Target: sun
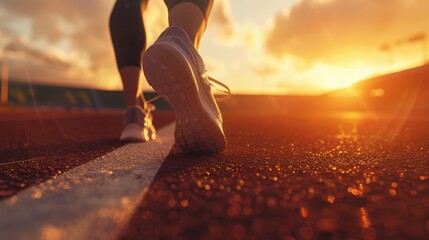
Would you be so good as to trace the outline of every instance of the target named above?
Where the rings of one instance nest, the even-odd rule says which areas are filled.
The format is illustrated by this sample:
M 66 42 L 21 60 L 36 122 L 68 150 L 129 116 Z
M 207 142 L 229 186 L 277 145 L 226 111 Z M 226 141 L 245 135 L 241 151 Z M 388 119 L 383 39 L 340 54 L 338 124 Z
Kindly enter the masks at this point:
M 333 90 L 348 87 L 357 82 L 365 79 L 375 74 L 376 69 L 365 66 L 341 67 L 323 64 L 316 64 L 312 70 L 310 70 L 310 74 L 314 82 L 314 87 L 319 89 L 325 91 Z

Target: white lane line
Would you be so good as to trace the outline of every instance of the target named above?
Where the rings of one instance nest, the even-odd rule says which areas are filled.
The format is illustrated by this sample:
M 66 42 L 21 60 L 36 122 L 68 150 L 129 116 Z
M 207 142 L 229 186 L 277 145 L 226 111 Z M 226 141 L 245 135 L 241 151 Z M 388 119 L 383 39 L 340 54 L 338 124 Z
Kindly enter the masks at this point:
M 10 198 L 0 203 L 0 239 L 115 239 L 130 217 L 137 205 L 144 196 L 151 182 L 174 143 L 173 134 L 175 124 L 171 124 L 158 131 L 157 140 L 145 143 L 138 143 L 128 144 L 106 155 L 71 170 L 55 178 L 33 187 L 29 188 Z
M 36 157 L 38 158 L 33 158 L 21 160 L 18 160 L 10 162 L 0 163 L 0 166 L 15 164 L 17 164 L 27 162 L 39 160 L 52 158 L 50 157 Z

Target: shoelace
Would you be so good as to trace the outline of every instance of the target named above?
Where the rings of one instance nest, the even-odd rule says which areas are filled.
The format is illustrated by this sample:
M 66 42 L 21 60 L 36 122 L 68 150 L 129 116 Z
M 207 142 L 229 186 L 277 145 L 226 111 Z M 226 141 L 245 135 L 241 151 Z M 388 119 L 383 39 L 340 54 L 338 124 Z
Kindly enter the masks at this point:
M 230 99 L 232 95 L 230 88 L 225 84 L 209 76 L 207 76 L 209 80 L 209 85 L 211 86 L 218 91 L 227 94 L 224 96 L 215 96 L 215 100 L 218 102 L 222 102 L 226 101 Z M 224 90 L 218 88 L 212 83 L 214 83 L 224 88 Z
M 156 109 L 155 105 L 151 103 L 161 98 L 161 96 L 159 95 L 156 96 L 148 100 L 145 100 L 142 96 L 141 99 L 143 105 L 142 108 L 145 115 L 145 118 L 147 118 L 151 120 L 153 119 L 153 117 L 151 113 L 152 112 Z
M 158 95 L 146 101 L 146 102 L 149 106 L 149 103 L 153 102 L 161 98 L 161 95 Z M 154 106 L 151 104 L 150 104 L 150 105 Z
M 145 128 L 147 128 L 149 132 L 148 134 L 151 134 L 150 138 L 155 139 L 156 135 L 156 130 L 153 124 L 153 118 L 152 111 L 154 111 L 156 107 L 152 104 L 150 103 L 160 98 L 160 96 L 158 95 L 148 101 L 144 102 L 144 106 L 145 108 L 143 109 L 144 115 L 144 124 Z M 141 100 L 145 101 L 144 99 Z

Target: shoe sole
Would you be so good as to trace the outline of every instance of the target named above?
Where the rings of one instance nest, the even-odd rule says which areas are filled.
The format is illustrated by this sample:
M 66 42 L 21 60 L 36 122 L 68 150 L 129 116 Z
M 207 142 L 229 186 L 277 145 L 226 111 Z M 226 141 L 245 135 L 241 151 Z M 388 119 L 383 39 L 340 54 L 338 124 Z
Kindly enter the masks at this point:
M 214 121 L 212 116 L 206 111 L 200 98 L 198 87 L 193 69 L 182 50 L 169 43 L 161 42 L 153 45 L 145 51 L 143 58 L 144 73 L 149 84 L 157 92 L 167 101 L 176 113 L 176 117 L 175 136 L 176 144 L 183 152 L 198 153 L 219 153 L 225 150 L 226 146 L 226 139 L 219 121 Z
M 125 142 L 144 142 L 149 141 L 149 137 L 145 137 L 142 132 L 142 128 L 137 124 L 135 124 L 131 123 L 126 126 L 125 127 L 122 132 L 120 137 L 119 140 Z

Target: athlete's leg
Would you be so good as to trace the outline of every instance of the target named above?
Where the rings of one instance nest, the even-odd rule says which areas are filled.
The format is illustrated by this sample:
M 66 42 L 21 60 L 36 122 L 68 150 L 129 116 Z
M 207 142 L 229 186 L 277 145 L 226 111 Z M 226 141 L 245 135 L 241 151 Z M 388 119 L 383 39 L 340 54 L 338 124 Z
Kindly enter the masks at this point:
M 146 45 L 146 37 L 142 15 L 148 0 L 117 0 L 112 11 L 110 18 L 110 30 L 112 41 L 114 47 L 117 64 L 123 85 L 123 88 L 125 100 L 127 106 L 138 105 L 142 105 L 141 101 L 142 93 L 140 77 L 141 67 L 141 57 Z
M 202 36 L 206 27 L 208 17 L 210 13 L 213 2 L 213 0 L 164 0 L 169 10 L 169 25 L 178 27 L 182 28 L 186 32 L 196 48 L 198 50 L 199 43 Z
M 148 141 L 155 138 L 155 130 L 152 124 L 152 117 L 151 112 L 153 109 L 151 105 L 147 104 L 143 97 L 140 78 L 142 54 L 145 48 L 146 42 L 146 38 L 142 15 L 142 11 L 146 8 L 147 0 L 117 0 L 112 11 L 110 19 L 110 29 L 112 41 L 114 47 L 117 64 L 123 85 L 123 89 L 126 105 L 128 106 L 124 114 L 123 129 L 119 138 L 122 141 Z

